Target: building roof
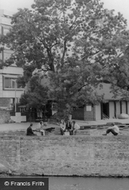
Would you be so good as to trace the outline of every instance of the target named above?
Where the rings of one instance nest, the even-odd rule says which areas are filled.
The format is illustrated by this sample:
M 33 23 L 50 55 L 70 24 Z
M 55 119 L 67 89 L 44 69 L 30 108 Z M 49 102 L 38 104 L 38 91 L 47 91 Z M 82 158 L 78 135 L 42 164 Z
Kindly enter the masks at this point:
M 124 99 L 123 93 L 124 94 L 125 94 L 129 93 L 128 91 L 124 90 L 117 86 L 114 86 L 109 83 L 101 83 L 96 87 L 92 87 L 92 90 L 94 90 L 90 93 L 93 93 L 98 96 L 100 97 L 100 99 L 108 101 L 109 100 L 119 100 Z M 50 84 L 50 82 L 49 77 L 44 75 L 43 77 L 42 75 L 41 84 L 45 87 L 51 87 Z M 125 98 L 126 100 L 126 97 Z
M 0 16 L 4 16 L 7 17 L 5 16 L 10 17 L 16 12 L 3 9 L 0 9 Z
M 122 94 L 122 90 L 118 87 L 115 86 L 114 88 L 115 90 L 113 93 L 113 88 L 111 84 L 106 83 L 102 83 L 100 84 L 99 84 L 97 88 L 96 87 L 94 92 L 99 96 L 103 96 L 103 99 L 106 100 L 119 100 L 123 98 Z

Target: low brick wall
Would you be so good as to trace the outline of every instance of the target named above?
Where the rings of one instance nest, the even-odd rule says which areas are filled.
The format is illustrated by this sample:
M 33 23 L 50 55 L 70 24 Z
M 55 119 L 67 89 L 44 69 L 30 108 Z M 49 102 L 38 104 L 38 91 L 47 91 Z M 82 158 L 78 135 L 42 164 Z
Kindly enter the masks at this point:
M 89 111 L 85 110 L 87 109 L 85 105 L 84 112 L 84 120 L 89 121 L 95 121 L 95 105 L 89 105 L 91 106 L 91 110 Z
M 0 124 L 7 123 L 9 122 L 10 118 L 10 111 L 8 110 L 0 109 Z
M 106 137 L 102 136 L 98 137 L 83 136 L 69 136 L 68 137 L 62 136 L 31 137 L 26 137 L 6 136 L 0 138 L 0 163 L 4 165 L 9 169 L 16 175 L 45 175 L 68 176 L 74 176 L 72 175 L 82 176 L 129 176 L 129 140 L 128 136 L 117 136 L 119 137 L 110 136 Z

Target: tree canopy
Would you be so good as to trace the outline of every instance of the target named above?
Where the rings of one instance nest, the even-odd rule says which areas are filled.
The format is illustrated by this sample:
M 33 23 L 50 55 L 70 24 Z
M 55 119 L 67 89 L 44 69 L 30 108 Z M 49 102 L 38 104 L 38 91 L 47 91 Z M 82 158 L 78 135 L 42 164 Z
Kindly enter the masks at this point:
M 65 107 L 78 106 L 88 101 L 94 102 L 98 100 L 96 96 L 92 94 L 92 89 L 91 87 L 101 82 L 108 82 L 128 89 L 129 85 L 129 58 L 128 54 L 129 44 L 129 32 L 127 29 L 127 23 L 122 14 L 115 14 L 113 10 L 109 10 L 105 9 L 102 2 L 98 0 L 35 0 L 31 10 L 25 9 L 20 9 L 12 18 L 12 28 L 8 34 L 0 39 L 1 43 L 9 46 L 14 52 L 9 60 L 4 64 L 8 65 L 14 61 L 18 66 L 22 66 L 24 69 L 23 83 L 26 84 L 32 76 L 35 69 L 41 69 L 45 72 L 50 70 L 49 79 L 52 86 L 49 93 L 50 97 L 54 96 L 57 101 L 61 100 Z
M 39 76 L 36 75 L 32 77 L 29 81 L 27 85 L 27 91 L 22 95 L 20 100 L 20 104 L 25 105 L 26 105 L 28 109 L 30 108 L 34 108 L 43 109 L 46 104 L 47 104 L 48 96 L 47 91 L 48 93 L 48 89 L 47 87 L 43 87 L 40 83 L 39 80 Z

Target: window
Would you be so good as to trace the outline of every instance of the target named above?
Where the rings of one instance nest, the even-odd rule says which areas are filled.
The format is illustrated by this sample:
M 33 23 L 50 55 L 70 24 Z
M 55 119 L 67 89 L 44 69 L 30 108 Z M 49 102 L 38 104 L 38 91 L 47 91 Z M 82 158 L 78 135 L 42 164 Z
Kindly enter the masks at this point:
M 1 29 L 1 33 L 2 35 L 6 35 L 10 30 L 10 28 L 2 26 Z
M 86 111 L 92 111 L 92 106 L 90 105 L 86 105 Z
M 11 80 L 11 86 L 12 88 L 16 88 L 17 86 L 16 80 L 12 79 Z
M 6 78 L 5 76 L 4 81 L 4 88 L 8 88 L 12 89 L 17 88 L 17 83 L 15 78 Z

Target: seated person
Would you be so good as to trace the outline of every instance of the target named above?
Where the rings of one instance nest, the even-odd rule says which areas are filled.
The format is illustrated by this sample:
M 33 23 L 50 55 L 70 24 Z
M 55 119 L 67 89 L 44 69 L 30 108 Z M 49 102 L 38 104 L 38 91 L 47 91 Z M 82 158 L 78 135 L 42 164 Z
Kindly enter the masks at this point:
M 37 135 L 33 132 L 32 128 L 33 124 L 29 124 L 31 125 L 27 128 L 27 132 L 26 135 L 28 136 L 32 136 Z
M 77 135 L 76 134 L 78 129 L 79 131 L 80 127 L 75 121 L 72 122 L 73 128 L 73 134 Z
M 73 133 L 72 121 L 70 120 L 69 119 L 66 123 L 66 129 L 70 134 L 71 136 Z
M 69 120 L 66 125 L 66 129 L 70 132 L 70 135 L 73 135 L 77 133 L 77 130 L 81 129 L 80 128 L 80 127 L 75 121 Z
M 64 121 L 65 120 L 61 120 L 60 125 L 60 129 L 61 135 L 64 135 L 64 133 L 66 129 L 66 125 Z
M 43 121 L 40 121 L 39 126 L 39 131 L 43 137 L 44 136 L 45 136 L 44 124 Z
M 102 135 L 106 135 L 110 133 L 111 133 L 115 136 L 117 136 L 119 133 L 119 127 L 113 123 L 112 125 L 114 126 L 112 126 L 107 129 L 105 134 Z

